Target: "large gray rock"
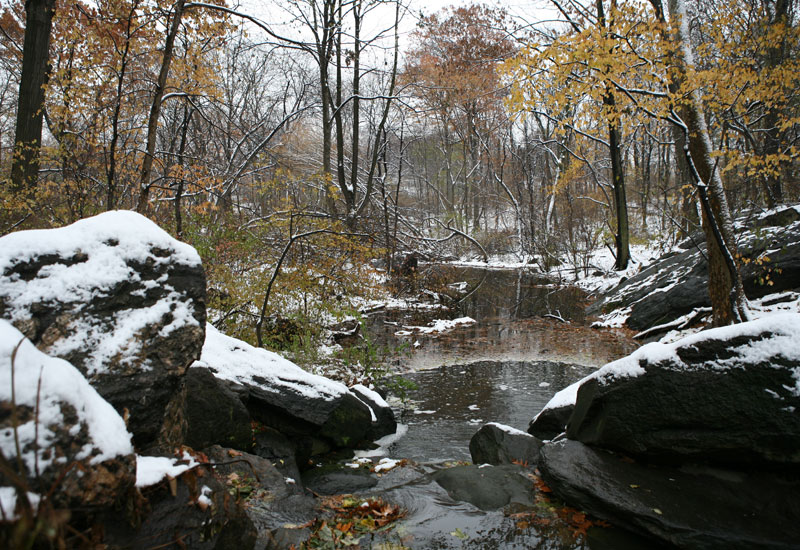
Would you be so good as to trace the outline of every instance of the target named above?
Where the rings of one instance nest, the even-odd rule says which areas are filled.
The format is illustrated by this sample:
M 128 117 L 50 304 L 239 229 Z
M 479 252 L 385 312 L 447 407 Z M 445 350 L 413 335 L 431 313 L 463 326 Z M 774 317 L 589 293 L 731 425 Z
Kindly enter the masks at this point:
M 119 512 L 109 510 L 104 521 L 105 543 L 111 548 L 127 548 L 133 550 L 143 550 L 157 548 L 190 548 L 194 550 L 221 550 L 226 549 L 249 550 L 255 548 L 257 533 L 253 523 L 246 513 L 243 500 L 231 496 L 228 485 L 208 466 L 200 465 L 181 473 L 172 482 L 165 479 L 158 483 L 141 489 L 141 493 L 146 500 L 131 512 L 137 521 L 121 520 Z
M 677 547 L 698 550 L 749 550 L 754 548 L 780 550 L 796 549 L 800 540 L 800 501 L 797 497 L 800 484 L 797 477 L 756 471 L 749 473 L 688 466 L 681 468 L 655 467 L 624 459 L 610 452 L 594 449 L 576 441 L 563 440 L 543 446 L 539 466 L 544 480 L 558 497 L 596 517 L 608 520 L 616 525 L 669 542 Z
M 190 368 L 184 376 L 179 390 L 171 402 L 167 412 L 172 421 L 168 423 L 169 432 L 164 434 L 162 439 L 175 447 L 186 445 L 199 450 L 212 445 L 220 445 L 248 452 L 253 446 L 253 434 L 249 413 L 237 395 L 232 392 L 223 381 L 219 380 L 206 368 Z
M 0 316 L 10 321 L 42 351 L 67 360 L 83 373 L 100 394 L 121 413 L 129 414 L 129 425 L 136 447 L 148 447 L 154 443 L 161 430 L 166 407 L 188 366 L 199 356 L 204 337 L 205 319 L 205 277 L 199 256 L 193 248 L 175 240 L 148 219 L 131 212 L 108 212 L 59 229 L 12 233 L 0 239 Z
M 269 460 L 247 453 L 240 452 L 215 445 L 204 450 L 210 461 L 215 464 L 215 472 L 227 482 L 229 494 L 243 501 L 245 511 L 256 528 L 258 535 L 256 547 L 261 548 L 275 546 L 274 541 L 287 525 L 295 527 L 309 523 L 318 515 L 317 502 L 301 485 L 298 477 L 288 477 Z M 288 549 L 289 545 L 283 547 Z
M 681 463 L 690 460 L 729 465 L 750 465 L 798 468 L 800 462 L 800 314 L 780 314 L 747 323 L 705 331 L 669 345 L 654 343 L 644 346 L 628 357 L 608 365 L 585 379 L 579 386 L 575 407 L 567 428 L 567 437 L 588 444 L 651 459 Z
M 533 506 L 535 498 L 534 486 L 530 479 L 525 477 L 523 468 L 516 465 L 486 466 L 467 465 L 443 469 L 436 472 L 432 475 L 432 479 L 447 491 L 448 495 L 455 500 L 468 502 L 482 510 L 496 510 L 512 504 L 527 506 Z
M 23 480 L 26 490 L 34 494 L 33 499 L 46 498 L 57 508 L 74 508 L 76 516 L 83 512 L 112 507 L 121 500 L 134 484 L 136 468 L 131 439 L 123 420 L 110 404 L 104 400 L 75 367 L 61 359 L 53 358 L 41 352 L 15 328 L 6 321 L 0 320 L 0 448 L 5 468 L 0 469 L 0 505 L 8 518 L 14 515 L 13 489 L 22 487 L 19 480 Z
M 697 309 L 710 306 L 710 299 L 707 288 L 708 276 L 704 239 L 701 233 L 691 237 L 683 246 L 683 250 L 669 252 L 635 275 L 624 281 L 588 309 L 590 315 L 610 314 L 614 312 L 627 317 L 625 324 L 632 329 L 640 331 L 673 321 Z M 800 290 L 800 206 L 788 206 L 764 215 L 739 218 L 736 225 L 738 252 L 746 262 L 740 268 L 747 297 L 754 298 L 785 290 Z
M 289 361 L 270 351 L 253 347 L 246 343 L 225 335 L 208 325 L 201 358 L 193 366 L 208 368 L 219 378 L 228 382 L 243 400 L 252 418 L 287 435 L 298 448 L 298 464 L 302 464 L 304 458 L 334 448 L 351 448 L 364 441 L 372 425 L 370 409 L 342 384 L 304 371 Z
M 526 464 L 532 467 L 536 464 L 542 443 L 539 439 L 529 434 L 501 424 L 490 423 L 483 426 L 470 440 L 469 447 L 473 463 L 498 465 L 514 463 Z

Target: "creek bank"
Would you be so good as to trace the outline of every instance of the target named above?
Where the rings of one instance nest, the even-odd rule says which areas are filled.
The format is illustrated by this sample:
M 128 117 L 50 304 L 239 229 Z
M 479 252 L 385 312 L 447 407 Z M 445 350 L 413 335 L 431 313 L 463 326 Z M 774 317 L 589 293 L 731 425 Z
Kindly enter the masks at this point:
M 543 446 L 538 462 L 543 477 L 558 496 L 596 516 L 632 530 L 685 548 L 791 548 L 800 540 L 800 502 L 796 497 L 800 467 L 800 352 L 800 314 L 781 314 L 734 326 L 708 330 L 671 344 L 650 343 L 627 357 L 611 363 L 557 394 L 531 424 L 529 431 L 544 436 L 541 418 L 551 415 L 550 423 L 563 416 L 565 409 L 572 409 L 563 435 Z
M 7 521 L 0 522 L 0 543 L 17 546 L 15 521 L 27 521 L 26 511 L 69 508 L 71 526 L 113 546 L 142 547 L 174 543 L 196 548 L 259 548 L 292 517 L 302 521 L 309 504 L 299 482 L 299 471 L 309 458 L 331 450 L 351 448 L 395 428 L 391 410 L 362 387 L 356 394 L 340 383 L 308 373 L 277 355 L 225 336 L 205 322 L 205 277 L 197 252 L 133 212 L 109 212 L 60 229 L 19 232 L 0 238 L 0 448 L 12 470 L 0 472 L 0 506 Z M 230 462 L 246 463 L 259 485 L 244 496 L 245 473 L 227 470 Z M 50 542 L 63 543 L 65 535 L 55 528 Z M 252 505 L 244 506 L 253 492 L 259 496 Z
M 641 333 L 648 339 L 657 338 L 672 329 L 695 325 L 710 313 L 710 301 L 708 293 L 708 275 L 703 233 L 692 236 L 671 251 L 606 293 L 587 309 L 587 315 L 601 316 L 600 326 L 613 327 L 624 326 Z M 765 213 L 747 215 L 736 220 L 738 252 L 741 258 L 741 273 L 746 295 L 751 300 L 784 293 L 793 293 L 794 299 L 800 290 L 800 206 L 790 204 Z M 774 300 L 789 299 L 776 296 Z

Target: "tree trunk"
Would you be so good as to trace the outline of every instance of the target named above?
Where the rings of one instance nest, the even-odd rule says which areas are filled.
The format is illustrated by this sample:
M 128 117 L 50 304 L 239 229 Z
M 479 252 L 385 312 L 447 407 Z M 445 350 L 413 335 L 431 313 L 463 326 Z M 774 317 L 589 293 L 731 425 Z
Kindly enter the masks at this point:
M 765 129 L 765 139 L 763 154 L 765 158 L 777 157 L 781 151 L 782 133 L 780 126 L 783 116 L 778 107 L 769 106 L 763 121 Z M 762 177 L 762 183 L 767 205 L 770 209 L 784 201 L 781 169 L 777 169 Z M 783 33 L 782 39 L 768 48 L 766 61 L 767 69 L 773 70 L 781 65 L 788 55 L 787 33 Z M 777 0 L 775 4 L 774 13 L 771 19 L 767 21 L 767 26 L 782 25 L 790 25 L 788 12 L 792 0 Z
M 616 124 L 609 124 L 609 138 L 612 166 L 612 179 L 613 183 L 617 230 L 616 241 L 616 256 L 615 269 L 620 271 L 626 269 L 630 260 L 629 239 L 629 227 L 626 194 L 621 155 L 621 134 L 619 128 Z
M 703 110 L 702 100 L 697 90 L 691 90 L 689 100 L 681 106 L 681 115 L 685 125 L 684 132 L 688 134 L 688 143 L 684 148 L 684 153 L 701 199 L 703 226 L 707 244 L 709 267 L 709 293 L 711 301 L 714 327 L 745 321 L 750 317 L 740 274 L 735 262 L 735 242 L 733 238 L 733 225 L 720 174 L 712 164 L 712 145 Z M 676 68 L 671 78 L 673 87 L 682 81 L 687 70 L 695 64 L 688 29 L 687 13 L 684 0 L 669 0 L 669 11 L 675 44 Z
M 139 200 L 137 206 L 137 211 L 143 213 L 149 210 L 149 205 L 152 169 L 155 151 L 158 123 L 173 54 L 174 42 L 180 26 L 184 8 L 185 0 L 178 0 L 175 4 L 172 19 L 166 39 L 161 66 L 151 106 L 148 123 L 146 149 L 142 165 Z
M 616 253 L 615 269 L 619 271 L 626 269 L 630 260 L 629 241 L 629 229 L 626 194 L 621 153 L 621 136 L 620 121 L 614 112 L 616 103 L 614 94 L 610 83 L 606 80 L 605 84 L 606 90 L 603 99 L 604 106 L 608 108 L 613 121 L 609 123 L 609 145 L 612 169 L 612 181 L 614 193 L 614 202 L 616 218 L 617 233 L 615 237 Z M 602 0 L 596 0 L 598 23 L 603 29 L 603 33 L 607 33 L 607 25 Z M 612 11 L 617 2 L 612 1 Z
M 17 191 L 30 190 L 37 185 L 39 167 L 39 158 L 44 110 L 44 87 L 49 74 L 49 47 L 53 16 L 55 9 L 55 0 L 27 0 L 26 5 L 26 22 L 16 124 L 14 153 L 12 161 L 11 180 L 13 188 Z

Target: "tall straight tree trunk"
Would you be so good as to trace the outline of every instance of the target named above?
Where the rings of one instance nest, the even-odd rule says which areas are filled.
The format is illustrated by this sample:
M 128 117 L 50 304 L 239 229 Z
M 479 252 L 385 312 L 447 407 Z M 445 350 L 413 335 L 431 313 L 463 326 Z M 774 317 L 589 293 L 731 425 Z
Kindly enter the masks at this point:
M 146 212 L 149 208 L 152 168 L 154 160 L 158 123 L 168 76 L 172 59 L 175 39 L 179 30 L 184 9 L 185 0 L 177 0 L 174 6 L 174 11 L 166 39 L 161 66 L 152 102 L 149 116 L 145 155 L 143 159 L 140 183 L 140 193 L 136 211 L 141 213 Z
M 617 232 L 615 237 L 616 253 L 615 270 L 626 270 L 630 259 L 629 238 L 629 228 L 626 193 L 621 152 L 621 123 L 615 112 L 616 101 L 610 82 L 605 82 L 606 89 L 603 99 L 604 104 L 611 112 L 612 120 L 609 124 L 609 145 L 611 162 Z M 596 0 L 598 23 L 603 29 L 603 34 L 607 33 L 607 23 L 602 0 Z M 616 0 L 612 0 L 612 11 L 616 6 Z
M 781 151 L 782 133 L 780 127 L 782 116 L 779 108 L 772 106 L 767 109 L 764 119 L 765 133 L 765 141 L 763 152 L 765 158 L 777 157 Z M 783 202 L 782 170 L 775 170 L 774 172 L 761 178 L 767 206 L 771 208 Z M 783 33 L 782 39 L 768 48 L 767 53 L 767 67 L 773 70 L 781 65 L 788 55 L 787 33 Z M 776 0 L 774 4 L 774 12 L 771 20 L 767 20 L 767 26 L 783 25 L 790 26 L 789 11 L 791 0 Z
M 615 270 L 626 270 L 630 259 L 629 238 L 629 226 L 626 193 L 623 171 L 621 152 L 621 134 L 618 125 L 611 123 L 609 127 L 609 140 L 612 168 L 612 180 L 613 184 L 617 231 L 616 239 L 616 255 Z
M 12 186 L 18 191 L 29 190 L 35 187 L 38 178 L 39 158 L 44 110 L 44 88 L 49 72 L 49 48 L 53 17 L 55 9 L 55 0 L 27 0 L 26 5 L 26 25 L 24 38 L 22 67 L 18 99 L 18 105 L 11 175 Z

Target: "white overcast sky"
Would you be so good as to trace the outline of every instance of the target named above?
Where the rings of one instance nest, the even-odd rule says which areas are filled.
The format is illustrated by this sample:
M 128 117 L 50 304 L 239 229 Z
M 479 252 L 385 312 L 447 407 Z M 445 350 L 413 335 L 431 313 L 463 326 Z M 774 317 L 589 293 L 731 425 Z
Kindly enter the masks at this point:
M 514 18 L 522 24 L 535 24 L 557 18 L 559 14 L 548 0 L 487 0 L 483 1 L 451 0 L 407 0 L 408 11 L 401 22 L 401 42 L 407 47 L 409 36 L 416 26 L 421 14 L 429 15 L 451 6 L 459 7 L 474 4 L 485 4 L 490 6 L 503 8 Z M 284 0 L 239 0 L 241 6 L 239 10 L 255 16 L 266 22 L 278 32 L 296 38 L 303 36 L 298 28 L 293 29 L 280 24 L 287 19 L 286 11 L 282 6 L 288 5 Z M 366 22 L 367 27 L 364 34 L 388 27 L 393 23 L 394 7 L 388 4 L 378 16 L 369 17 Z

